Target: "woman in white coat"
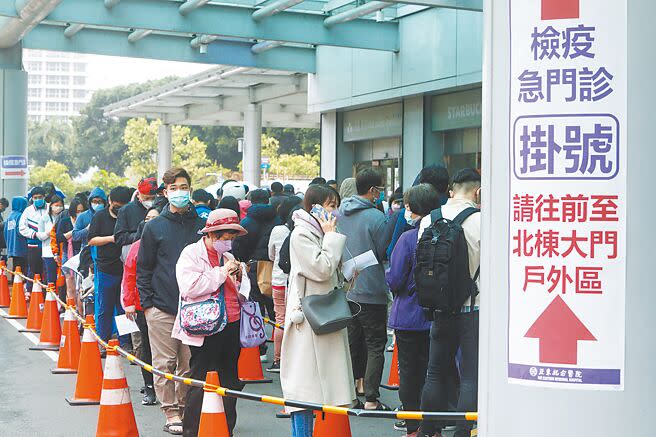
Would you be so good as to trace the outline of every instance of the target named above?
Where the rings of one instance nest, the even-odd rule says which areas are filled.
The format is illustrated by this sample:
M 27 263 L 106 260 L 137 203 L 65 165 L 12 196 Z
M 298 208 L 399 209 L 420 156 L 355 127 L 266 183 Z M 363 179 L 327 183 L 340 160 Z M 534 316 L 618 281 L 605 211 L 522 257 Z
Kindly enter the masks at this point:
M 293 217 L 295 227 L 290 240 L 290 252 L 291 266 L 281 358 L 281 384 L 285 398 L 322 404 L 351 406 L 356 398 L 347 333 L 346 329 L 319 336 L 315 334 L 307 321 L 297 319 L 301 298 L 312 295 L 327 294 L 338 285 L 338 267 L 345 244 L 346 237 L 336 232 L 336 220 L 331 214 L 339 205 L 339 195 L 331 188 L 316 185 L 310 187 L 304 196 L 303 209 L 295 211 Z M 309 410 L 302 410 L 287 407 L 287 411 L 292 413 L 292 437 L 312 437 L 313 412 Z

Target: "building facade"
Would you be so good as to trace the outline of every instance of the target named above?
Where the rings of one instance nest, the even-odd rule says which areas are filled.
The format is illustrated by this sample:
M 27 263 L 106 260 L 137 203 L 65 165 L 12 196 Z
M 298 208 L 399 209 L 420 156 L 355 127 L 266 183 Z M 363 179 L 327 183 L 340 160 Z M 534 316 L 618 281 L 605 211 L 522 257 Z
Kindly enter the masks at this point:
M 28 116 L 30 120 L 41 121 L 48 119 L 66 119 L 78 115 L 81 108 L 90 100 L 92 93 L 89 82 L 88 63 L 88 56 L 82 54 L 25 49 L 23 56 L 24 69 L 28 72 Z
M 308 99 L 310 111 L 322 113 L 322 176 L 340 179 L 353 176 L 361 167 L 370 166 L 379 168 L 384 177 L 388 195 L 398 186 L 409 187 L 423 166 L 434 164 L 445 165 L 451 173 L 463 167 L 481 168 L 481 97 L 483 34 L 483 13 L 474 11 L 464 11 L 440 8 L 422 10 L 399 19 L 400 52 L 395 53 L 321 46 L 317 50 L 317 74 L 310 75 Z

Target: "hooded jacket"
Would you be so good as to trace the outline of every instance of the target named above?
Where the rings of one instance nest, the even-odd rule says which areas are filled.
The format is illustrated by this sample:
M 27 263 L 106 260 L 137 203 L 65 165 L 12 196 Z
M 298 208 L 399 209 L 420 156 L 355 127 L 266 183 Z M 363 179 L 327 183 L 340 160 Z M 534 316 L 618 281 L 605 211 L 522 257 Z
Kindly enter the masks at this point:
M 240 223 L 249 233 L 234 240 L 232 252 L 235 258 L 244 262 L 251 260 L 269 260 L 268 249 L 268 244 L 273 227 L 280 224 L 280 220 L 276 213 L 275 209 L 272 205 L 264 204 L 254 204 L 248 210 L 247 215 Z
M 387 219 L 384 213 L 378 210 L 373 203 L 359 196 L 353 196 L 343 200 L 340 210 L 341 216 L 337 223 L 338 231 L 347 237 L 346 244 L 342 260 L 345 262 L 372 249 L 379 262 L 377 265 L 369 267 L 360 272 L 348 295 L 349 299 L 359 303 L 370 304 L 387 304 L 388 291 L 383 264 L 385 257 L 385 252 L 392 235 L 386 231 Z
M 179 291 L 176 275 L 176 265 L 182 251 L 187 246 L 198 241 L 202 237 L 198 232 L 204 227 L 205 221 L 198 216 L 194 207 L 190 205 L 187 211 L 181 214 L 171 212 L 170 206 L 164 209 L 160 215 L 146 223 L 141 239 L 137 263 L 137 287 L 139 292 L 141 305 L 145 310 L 153 306 L 166 313 L 176 315 L 178 311 Z
M 4 224 L 4 236 L 7 248 L 7 257 L 27 257 L 27 240 L 19 231 L 19 222 L 23 212 L 27 208 L 28 204 L 27 199 L 21 196 L 17 196 L 12 199 L 12 211 L 8 218 Z
M 89 209 L 78 216 L 72 234 L 73 241 L 80 242 L 82 246 L 86 246 L 88 241 L 88 227 L 95 213 L 95 212 L 91 206 L 91 201 L 96 198 L 99 198 L 103 200 L 107 203 L 107 197 L 103 189 L 96 186 L 91 192 L 88 199 Z
M 43 208 L 36 208 L 34 204 L 28 206 L 22 213 L 19 223 L 19 231 L 27 240 L 28 248 L 41 248 L 41 241 L 37 236 L 39 229 L 39 225 L 44 217 L 48 215 L 48 206 L 47 202 Z

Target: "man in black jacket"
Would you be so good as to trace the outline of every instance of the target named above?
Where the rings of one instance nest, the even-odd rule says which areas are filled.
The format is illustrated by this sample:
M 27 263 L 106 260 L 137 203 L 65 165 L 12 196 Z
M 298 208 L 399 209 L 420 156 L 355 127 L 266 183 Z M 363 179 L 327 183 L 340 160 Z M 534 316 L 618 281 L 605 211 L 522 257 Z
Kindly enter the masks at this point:
M 137 196 L 134 200 L 123 207 L 119 212 L 114 233 L 115 243 L 122 248 L 122 255 L 124 260 L 130 247 L 139 237 L 137 234 L 137 229 L 139 225 L 144 219 L 148 209 L 152 207 L 156 198 L 157 184 L 155 178 L 145 178 L 140 181 L 138 185 Z
M 151 220 L 145 225 L 141 240 L 137 264 L 137 286 L 147 322 L 154 367 L 166 372 L 185 377 L 190 377 L 189 359 L 190 353 L 189 347 L 176 339 L 171 338 L 174 322 L 178 311 L 179 297 L 179 290 L 175 272 L 177 261 L 183 249 L 201 238 L 198 231 L 204 227 L 205 221 L 199 218 L 190 201 L 191 187 L 191 178 L 184 168 L 171 168 L 164 174 L 165 194 L 170 204 L 163 210 L 160 216 Z M 157 397 L 161 402 L 163 411 L 166 416 L 166 429 L 170 434 L 182 434 L 182 417 L 188 385 L 178 384 L 156 375 L 154 379 Z

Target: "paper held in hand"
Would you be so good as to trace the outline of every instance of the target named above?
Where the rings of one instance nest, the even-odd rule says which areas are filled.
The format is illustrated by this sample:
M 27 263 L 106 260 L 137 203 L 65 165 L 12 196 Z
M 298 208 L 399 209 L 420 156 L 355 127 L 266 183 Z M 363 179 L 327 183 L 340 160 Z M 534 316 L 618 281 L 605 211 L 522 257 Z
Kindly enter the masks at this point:
M 351 280 L 356 272 L 360 272 L 368 267 L 379 264 L 379 263 L 373 251 L 370 250 L 353 258 L 345 262 L 342 267 L 342 272 L 346 280 Z
M 124 313 L 123 315 L 119 315 L 115 317 L 116 326 L 118 331 L 119 335 L 127 335 L 139 331 L 139 328 L 135 321 L 128 319 Z

